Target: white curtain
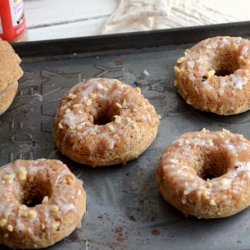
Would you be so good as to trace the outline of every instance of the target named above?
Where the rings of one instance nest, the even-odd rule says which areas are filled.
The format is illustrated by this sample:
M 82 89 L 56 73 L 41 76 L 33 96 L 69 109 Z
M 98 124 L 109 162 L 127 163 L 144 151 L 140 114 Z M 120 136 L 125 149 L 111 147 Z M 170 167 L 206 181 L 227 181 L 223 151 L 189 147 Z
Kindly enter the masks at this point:
M 110 17 L 101 29 L 100 34 L 118 33 L 136 31 L 142 31 L 160 29 L 173 28 L 187 26 L 192 26 L 208 24 L 232 22 L 241 20 L 242 17 L 246 19 L 249 17 L 242 16 L 243 10 L 250 10 L 250 1 L 232 0 L 157 0 L 119 0 L 118 8 L 116 10 Z M 241 6 L 243 1 L 244 6 Z

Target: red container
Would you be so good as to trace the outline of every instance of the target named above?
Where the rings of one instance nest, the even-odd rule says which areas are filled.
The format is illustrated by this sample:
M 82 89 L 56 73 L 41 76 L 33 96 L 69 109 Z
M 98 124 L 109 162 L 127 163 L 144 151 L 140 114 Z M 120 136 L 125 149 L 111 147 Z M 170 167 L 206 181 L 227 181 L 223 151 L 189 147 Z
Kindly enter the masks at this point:
M 12 42 L 23 41 L 27 40 L 27 31 L 26 22 L 24 14 L 24 9 L 23 0 L 0 0 L 0 37 L 4 40 Z

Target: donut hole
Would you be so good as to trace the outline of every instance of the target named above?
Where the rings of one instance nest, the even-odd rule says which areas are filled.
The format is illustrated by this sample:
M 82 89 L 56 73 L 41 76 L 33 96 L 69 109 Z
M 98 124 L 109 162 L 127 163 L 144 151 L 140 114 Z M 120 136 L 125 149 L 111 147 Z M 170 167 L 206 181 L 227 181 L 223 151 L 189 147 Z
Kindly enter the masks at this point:
M 215 75 L 218 76 L 224 77 L 225 76 L 233 74 L 236 70 L 240 69 L 240 65 L 238 60 L 238 56 L 234 53 L 231 51 L 226 50 L 228 49 L 224 49 L 213 58 L 209 60 L 211 60 L 208 65 L 208 71 L 213 70 L 215 70 Z M 205 76 L 203 76 L 202 80 L 204 81 L 205 80 L 209 77 Z
M 42 204 L 42 202 L 45 196 L 51 197 L 50 196 L 52 192 L 52 191 L 50 187 L 47 183 L 37 180 L 33 180 L 33 182 L 28 183 L 27 187 L 24 188 L 21 203 L 29 207 L 34 207 L 37 205 Z
M 238 69 L 240 68 L 240 67 L 237 54 L 227 50 L 226 48 L 225 50 L 221 50 L 223 51 L 216 57 L 215 58 L 214 64 L 215 66 L 215 75 L 220 76 L 224 76 L 232 74 Z
M 229 158 L 225 152 L 216 151 L 218 152 L 211 151 L 213 152 L 205 153 L 207 154 L 203 155 L 202 158 L 198 161 L 199 167 L 197 172 L 198 176 L 204 180 L 212 179 L 218 177 L 219 177 L 227 173 L 229 164 Z
M 98 114 L 97 115 L 92 118 L 94 118 L 93 120 L 93 124 L 98 125 L 104 125 L 110 122 L 111 122 L 112 118 L 112 116 L 108 113 L 103 112 L 102 114 L 102 112 L 98 112 Z
M 93 123 L 95 125 L 104 125 L 113 121 L 115 115 L 119 115 L 120 113 L 119 109 L 115 106 L 116 107 L 110 106 L 99 106 L 98 110 L 97 108 L 95 114 L 92 114 L 93 118 L 92 124 Z

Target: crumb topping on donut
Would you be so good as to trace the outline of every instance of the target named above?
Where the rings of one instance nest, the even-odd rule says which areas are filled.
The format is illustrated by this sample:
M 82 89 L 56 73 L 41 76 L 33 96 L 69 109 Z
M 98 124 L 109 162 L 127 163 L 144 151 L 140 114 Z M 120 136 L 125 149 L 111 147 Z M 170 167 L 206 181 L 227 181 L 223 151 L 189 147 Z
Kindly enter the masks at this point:
M 32 210 L 29 210 L 28 212 L 28 216 L 31 218 L 35 218 L 37 214 L 36 211 Z
M 75 95 L 71 93 L 68 95 L 69 99 L 73 99 L 76 98 L 76 95 Z
M 1 219 L 0 222 L 0 227 L 2 227 L 7 223 L 7 219 Z
M 228 216 L 242 210 L 246 207 L 250 205 L 250 193 L 247 188 L 250 183 L 250 142 L 241 135 L 231 133 L 227 130 L 212 132 L 204 129 L 199 132 L 188 132 L 176 138 L 163 152 L 157 171 L 156 175 L 160 193 L 162 193 L 165 199 L 178 208 L 185 214 L 193 215 L 204 218 L 213 218 L 224 216 Z M 206 211 L 208 205 L 216 207 L 213 210 Z M 177 196 L 180 197 L 178 202 Z
M 233 51 L 238 50 L 239 47 L 237 43 L 233 42 L 229 47 L 230 50 Z
M 49 200 L 49 197 L 48 196 L 44 196 L 43 201 L 42 199 L 42 204 L 46 204 Z
M 142 94 L 140 88 L 134 88 L 119 81 L 114 79 L 100 78 L 93 78 L 78 84 L 71 89 L 62 99 L 59 105 L 55 119 L 53 132 L 54 138 L 60 151 L 76 161 L 94 166 L 101 165 L 113 165 L 121 162 L 125 164 L 129 159 L 134 154 L 138 151 L 138 154 L 145 150 L 156 135 L 158 128 L 160 116 L 157 115 L 154 108 Z M 74 98 L 67 98 L 74 95 Z M 142 144 L 148 145 L 142 146 Z
M 15 176 L 14 174 L 5 174 L 3 178 L 5 180 L 11 181 Z
M 51 205 L 50 210 L 54 212 L 58 212 L 59 210 L 59 206 L 57 205 Z
M 250 91 L 250 56 L 249 52 L 250 46 L 250 41 L 239 37 L 218 36 L 218 37 L 209 38 L 202 41 L 193 46 L 188 53 L 186 51 L 183 57 L 181 57 L 177 60 L 177 64 L 174 69 L 175 77 L 174 84 L 183 98 L 187 101 L 187 103 L 198 109 L 219 114 L 226 115 L 235 114 L 246 111 L 250 108 L 250 98 L 246 96 Z
M 20 167 L 18 175 L 19 180 L 26 180 L 27 174 L 27 172 L 25 168 L 24 167 Z

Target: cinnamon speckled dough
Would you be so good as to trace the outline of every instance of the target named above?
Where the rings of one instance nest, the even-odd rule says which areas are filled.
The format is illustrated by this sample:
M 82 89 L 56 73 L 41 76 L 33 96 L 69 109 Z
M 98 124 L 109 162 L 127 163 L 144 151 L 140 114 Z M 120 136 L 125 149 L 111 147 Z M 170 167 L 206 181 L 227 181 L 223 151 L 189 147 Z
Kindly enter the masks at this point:
M 71 172 L 66 165 L 57 160 L 37 159 L 39 160 L 17 160 L 0 168 L 0 243 L 14 249 L 26 249 L 45 248 L 52 245 L 66 237 L 77 227 L 81 227 L 81 219 L 86 207 L 86 193 L 82 186 L 82 181 L 76 178 Z M 29 203 L 34 200 L 36 204 Z
M 17 92 L 18 87 L 18 83 L 17 81 L 13 83 L 8 85 L 5 89 L 5 90 L 0 92 L 0 115 L 4 113 L 10 106 L 12 103 Z
M 23 72 L 20 66 L 21 60 L 17 54 L 15 53 L 13 49 L 9 43 L 0 39 L 0 115 L 4 113 L 9 107 L 13 101 L 14 98 L 16 94 L 18 88 L 17 81 L 23 74 Z
M 112 165 L 121 163 L 126 164 L 126 162 L 136 158 L 146 150 L 155 138 L 158 130 L 159 118 L 154 108 L 144 96 L 140 92 L 139 88 L 136 89 L 120 81 L 114 79 L 100 78 L 92 78 L 78 84 L 68 91 L 63 97 L 57 109 L 54 123 L 53 134 L 57 148 L 65 155 L 77 162 L 89 165 L 94 167 Z
M 181 96 L 185 99 L 187 103 L 191 105 L 195 108 L 203 111 L 212 112 L 221 115 L 229 115 L 241 113 L 250 109 L 250 40 L 239 37 L 219 36 L 206 39 L 198 43 L 189 50 L 185 51 L 185 55 L 177 60 L 177 65 L 175 68 L 175 84 Z
M 179 136 L 171 143 L 166 147 L 162 154 L 156 173 L 156 178 L 159 191 L 163 196 L 165 200 L 181 211 L 186 216 L 190 215 L 200 218 L 220 218 L 230 216 L 243 210 L 250 205 L 250 142 L 241 135 L 231 133 L 227 130 L 217 131 L 210 131 L 203 129 L 202 131 L 196 132 L 187 132 Z

